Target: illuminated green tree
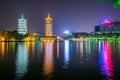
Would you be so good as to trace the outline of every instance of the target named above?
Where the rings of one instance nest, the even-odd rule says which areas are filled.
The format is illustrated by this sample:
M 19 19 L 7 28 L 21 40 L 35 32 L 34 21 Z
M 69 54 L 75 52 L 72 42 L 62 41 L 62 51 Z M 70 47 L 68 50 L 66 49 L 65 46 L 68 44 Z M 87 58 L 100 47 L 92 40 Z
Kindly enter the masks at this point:
M 113 0 L 114 7 L 116 8 L 120 8 L 120 0 Z
M 120 8 L 120 0 L 97 0 L 100 2 L 112 2 L 115 9 L 116 8 Z
M 119 16 L 114 20 L 117 22 L 119 22 L 120 20 L 120 16 Z

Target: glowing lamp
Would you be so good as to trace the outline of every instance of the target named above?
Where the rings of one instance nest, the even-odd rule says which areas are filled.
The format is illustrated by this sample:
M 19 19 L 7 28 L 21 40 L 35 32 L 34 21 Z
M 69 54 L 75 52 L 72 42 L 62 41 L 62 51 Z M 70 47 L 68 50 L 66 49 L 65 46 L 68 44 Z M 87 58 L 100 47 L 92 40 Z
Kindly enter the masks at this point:
M 68 34 L 69 34 L 69 31 L 66 31 L 63 33 Z
M 104 24 L 102 21 L 101 24 Z

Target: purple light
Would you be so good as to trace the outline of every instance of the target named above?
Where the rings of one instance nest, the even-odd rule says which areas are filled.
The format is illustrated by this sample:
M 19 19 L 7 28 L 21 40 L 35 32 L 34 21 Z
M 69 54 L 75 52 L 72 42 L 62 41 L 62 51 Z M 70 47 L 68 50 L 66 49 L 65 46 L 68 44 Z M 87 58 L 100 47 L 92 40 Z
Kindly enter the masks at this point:
M 101 24 L 104 24 L 102 21 Z
M 114 68 L 112 67 L 114 67 L 113 63 L 112 52 L 110 43 L 106 42 L 102 43 L 104 42 L 101 42 L 99 48 L 100 54 L 99 61 L 101 73 L 103 75 L 105 75 L 106 79 L 109 80 L 110 80 L 111 75 L 113 78 L 114 76 Z

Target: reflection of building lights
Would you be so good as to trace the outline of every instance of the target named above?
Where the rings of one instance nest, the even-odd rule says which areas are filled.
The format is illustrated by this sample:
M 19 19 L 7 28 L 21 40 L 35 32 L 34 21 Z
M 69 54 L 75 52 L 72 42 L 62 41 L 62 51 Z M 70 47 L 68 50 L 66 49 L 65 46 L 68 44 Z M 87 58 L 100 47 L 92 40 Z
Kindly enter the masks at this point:
M 39 50 L 40 50 L 40 53 L 42 53 L 43 52 L 43 42 L 40 42 L 40 49 Z M 43 55 L 41 54 L 41 55 Z
M 15 53 L 16 47 L 16 42 L 12 42 L 13 50 L 14 54 Z
M 79 43 L 77 40 L 76 45 L 76 51 L 78 54 L 78 49 Z
M 35 52 L 35 42 L 31 42 L 32 44 L 32 50 L 31 48 L 32 52 L 32 57 L 34 57 L 34 52 L 35 54 L 34 50 Z
M 81 64 L 83 61 L 82 62 L 83 57 L 83 41 L 81 41 L 80 44 L 80 52 Z
M 57 58 L 59 58 L 59 41 L 57 41 Z
M 31 52 L 30 46 L 30 42 L 28 42 L 30 41 L 26 42 L 28 54 L 29 53 Z
M 119 49 L 118 48 L 120 54 L 120 40 L 118 45 Z
M 45 76 L 48 76 L 46 77 L 50 79 L 52 76 L 52 74 L 54 70 L 54 65 L 53 52 L 53 44 L 55 43 L 51 42 L 44 42 L 44 55 L 43 68 L 43 72 Z
M 65 47 L 64 60 L 64 66 L 62 67 L 67 68 L 69 63 L 70 58 L 69 53 L 69 41 L 65 40 Z
M 2 52 L 2 55 L 0 56 L 4 57 L 5 55 L 5 42 L 1 42 L 1 46 L 2 50 L 1 48 Z
M 27 49 L 25 44 L 19 44 L 18 47 L 16 58 L 16 64 L 15 62 L 16 66 L 16 69 L 15 74 L 16 72 L 15 78 L 18 79 L 22 79 L 25 74 L 26 72 L 27 74 L 28 67 L 27 69 L 28 63 L 28 54 Z
M 112 56 L 111 47 L 109 43 L 107 42 L 103 43 L 101 43 L 100 46 L 99 50 L 100 48 L 100 57 L 99 62 L 100 66 L 101 74 L 105 76 L 107 80 L 112 80 L 112 79 L 114 76 L 114 71 L 113 66 L 114 68 L 113 63 Z

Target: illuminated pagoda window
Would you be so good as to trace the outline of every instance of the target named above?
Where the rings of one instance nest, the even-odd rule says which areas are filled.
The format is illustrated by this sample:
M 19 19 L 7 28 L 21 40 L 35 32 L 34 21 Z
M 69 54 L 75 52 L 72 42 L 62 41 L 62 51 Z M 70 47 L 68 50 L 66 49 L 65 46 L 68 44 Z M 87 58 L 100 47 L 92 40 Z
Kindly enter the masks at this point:
M 53 31 L 52 26 L 53 28 L 52 23 L 52 19 L 50 15 L 49 13 L 47 18 L 45 18 L 45 36 L 53 36 Z
M 27 32 L 27 21 L 24 17 L 22 13 L 20 20 L 19 18 L 18 21 L 18 25 L 17 30 L 19 35 L 20 34 L 25 35 Z

